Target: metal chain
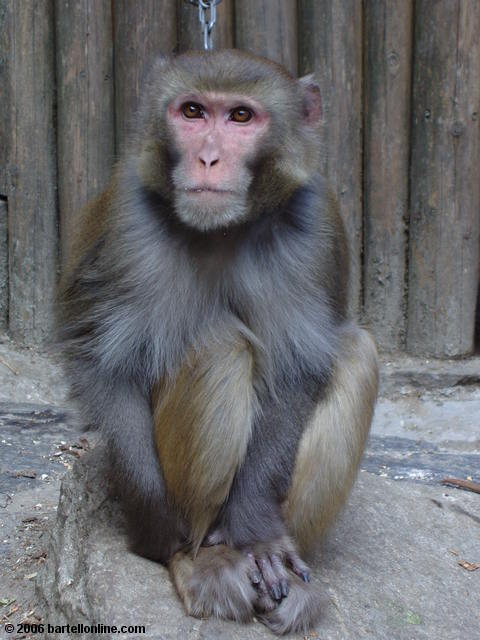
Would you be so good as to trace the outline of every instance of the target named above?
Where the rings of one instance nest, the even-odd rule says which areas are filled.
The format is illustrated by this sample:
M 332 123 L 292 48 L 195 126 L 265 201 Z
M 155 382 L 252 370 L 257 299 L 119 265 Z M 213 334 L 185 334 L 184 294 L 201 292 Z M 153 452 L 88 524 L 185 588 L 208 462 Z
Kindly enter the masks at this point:
M 204 46 L 204 50 L 212 50 L 213 45 L 212 42 L 212 34 L 213 28 L 216 22 L 216 7 L 222 0 L 185 0 L 185 2 L 194 6 L 198 6 L 199 12 L 199 20 L 203 34 Z M 207 14 L 209 11 L 209 16 L 207 20 Z

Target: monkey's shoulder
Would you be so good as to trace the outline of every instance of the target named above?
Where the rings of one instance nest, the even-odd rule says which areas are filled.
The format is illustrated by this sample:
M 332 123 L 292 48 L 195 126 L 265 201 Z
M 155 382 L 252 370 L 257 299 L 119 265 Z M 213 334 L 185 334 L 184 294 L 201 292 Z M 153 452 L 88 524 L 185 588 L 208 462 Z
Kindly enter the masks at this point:
M 298 235 L 296 242 L 299 254 L 297 261 L 303 265 L 303 269 L 299 270 L 299 277 L 310 280 L 315 298 L 320 291 L 323 299 L 341 318 L 346 315 L 346 303 L 350 269 L 349 251 L 344 226 L 335 197 L 326 179 L 319 175 L 315 175 L 310 182 L 296 193 L 289 204 L 290 220 Z
M 75 231 L 71 240 L 63 269 L 60 285 L 61 290 L 70 285 L 80 271 L 96 259 L 108 233 L 109 223 L 111 215 L 113 198 L 113 189 L 112 185 L 84 207 L 79 213 Z
M 339 210 L 338 204 L 328 183 L 322 176 L 316 175 L 309 183 L 296 192 L 289 203 L 286 212 L 286 223 L 294 230 L 296 243 L 301 246 L 305 255 L 306 262 L 312 262 L 324 272 L 332 272 L 339 270 L 348 274 L 349 254 L 344 225 Z

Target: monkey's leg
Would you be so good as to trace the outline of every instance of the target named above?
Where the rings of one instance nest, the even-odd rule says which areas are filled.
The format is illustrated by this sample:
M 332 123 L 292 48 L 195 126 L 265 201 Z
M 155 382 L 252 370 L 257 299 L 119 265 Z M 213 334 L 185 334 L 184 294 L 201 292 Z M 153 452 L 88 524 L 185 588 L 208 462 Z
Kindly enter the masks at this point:
M 165 386 L 159 385 L 153 391 L 152 398 L 157 448 L 169 499 L 184 516 L 189 525 L 189 538 L 194 552 L 198 550 L 227 497 L 237 469 L 243 462 L 251 433 L 255 399 L 252 381 L 253 360 L 249 345 L 238 333 L 226 331 L 224 335 L 200 354 L 193 355 L 179 370 L 175 379 Z
M 346 334 L 341 357 L 336 362 L 330 382 L 321 401 L 307 424 L 299 445 L 290 489 L 284 506 L 284 510 L 289 530 L 302 553 L 311 552 L 325 530 L 330 525 L 347 498 L 357 473 L 372 419 L 378 385 L 378 368 L 375 344 L 367 332 L 357 327 L 351 327 Z
M 302 554 L 309 553 L 346 500 L 356 475 L 370 426 L 377 394 L 378 372 L 376 348 L 368 333 L 356 327 L 349 327 L 344 337 L 344 347 L 334 366 L 330 381 L 321 399 L 307 424 L 300 441 L 290 486 L 284 506 L 285 519 L 289 531 Z M 321 597 L 315 585 L 307 585 L 295 576 L 290 576 L 290 594 L 274 609 L 260 614 L 259 618 L 273 631 L 280 634 L 307 629 L 316 622 L 320 608 Z M 292 558 L 297 558 L 287 537 L 282 540 L 283 550 L 278 554 L 297 575 L 301 575 L 302 564 L 295 560 L 297 566 L 293 566 Z
M 132 381 L 92 372 L 91 367 L 83 369 L 78 361 L 73 396 L 79 400 L 84 409 L 87 421 L 101 431 L 105 439 L 115 481 L 125 507 L 133 548 L 138 554 L 166 563 L 184 542 L 185 528 L 181 517 L 168 506 L 163 475 L 156 452 L 153 434 L 153 423 L 149 397 Z

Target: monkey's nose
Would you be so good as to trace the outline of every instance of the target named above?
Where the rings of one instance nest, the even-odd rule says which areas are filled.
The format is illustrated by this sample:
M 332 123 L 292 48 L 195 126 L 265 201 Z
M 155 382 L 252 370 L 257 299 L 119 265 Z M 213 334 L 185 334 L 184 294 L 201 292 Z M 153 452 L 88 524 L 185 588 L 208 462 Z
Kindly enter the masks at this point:
M 219 162 L 218 152 L 211 150 L 213 151 L 204 151 L 199 155 L 199 159 L 202 165 L 206 168 L 210 168 Z

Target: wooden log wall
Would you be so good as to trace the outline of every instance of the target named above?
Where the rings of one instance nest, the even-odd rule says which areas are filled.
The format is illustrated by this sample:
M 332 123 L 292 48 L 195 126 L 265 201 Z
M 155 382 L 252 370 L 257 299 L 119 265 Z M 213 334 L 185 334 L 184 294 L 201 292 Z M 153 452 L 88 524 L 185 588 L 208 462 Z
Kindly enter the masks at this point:
M 370 327 L 382 349 L 438 356 L 468 355 L 474 348 L 475 314 L 479 276 L 480 188 L 480 4 L 473 0 L 265 0 L 223 0 L 217 8 L 217 23 L 213 35 L 215 48 L 238 46 L 281 62 L 294 76 L 315 72 L 321 87 L 324 114 L 322 171 L 329 178 L 347 229 L 352 257 L 351 309 Z M 51 334 L 55 285 L 73 234 L 80 208 L 107 185 L 113 161 L 121 150 L 141 94 L 141 88 L 155 57 L 202 46 L 197 9 L 183 0 L 0 0 L 0 330 L 8 330 L 15 339 L 27 343 L 41 343 Z
M 428 0 L 417 0 L 415 4 L 415 44 L 413 74 L 413 105 L 410 210 L 409 293 L 407 347 L 412 352 L 419 350 L 435 354 L 453 356 L 467 352 L 472 348 L 476 299 L 478 281 L 480 202 L 480 176 L 479 171 L 480 149 L 480 4 L 475 0 L 439 0 L 433 3 Z

